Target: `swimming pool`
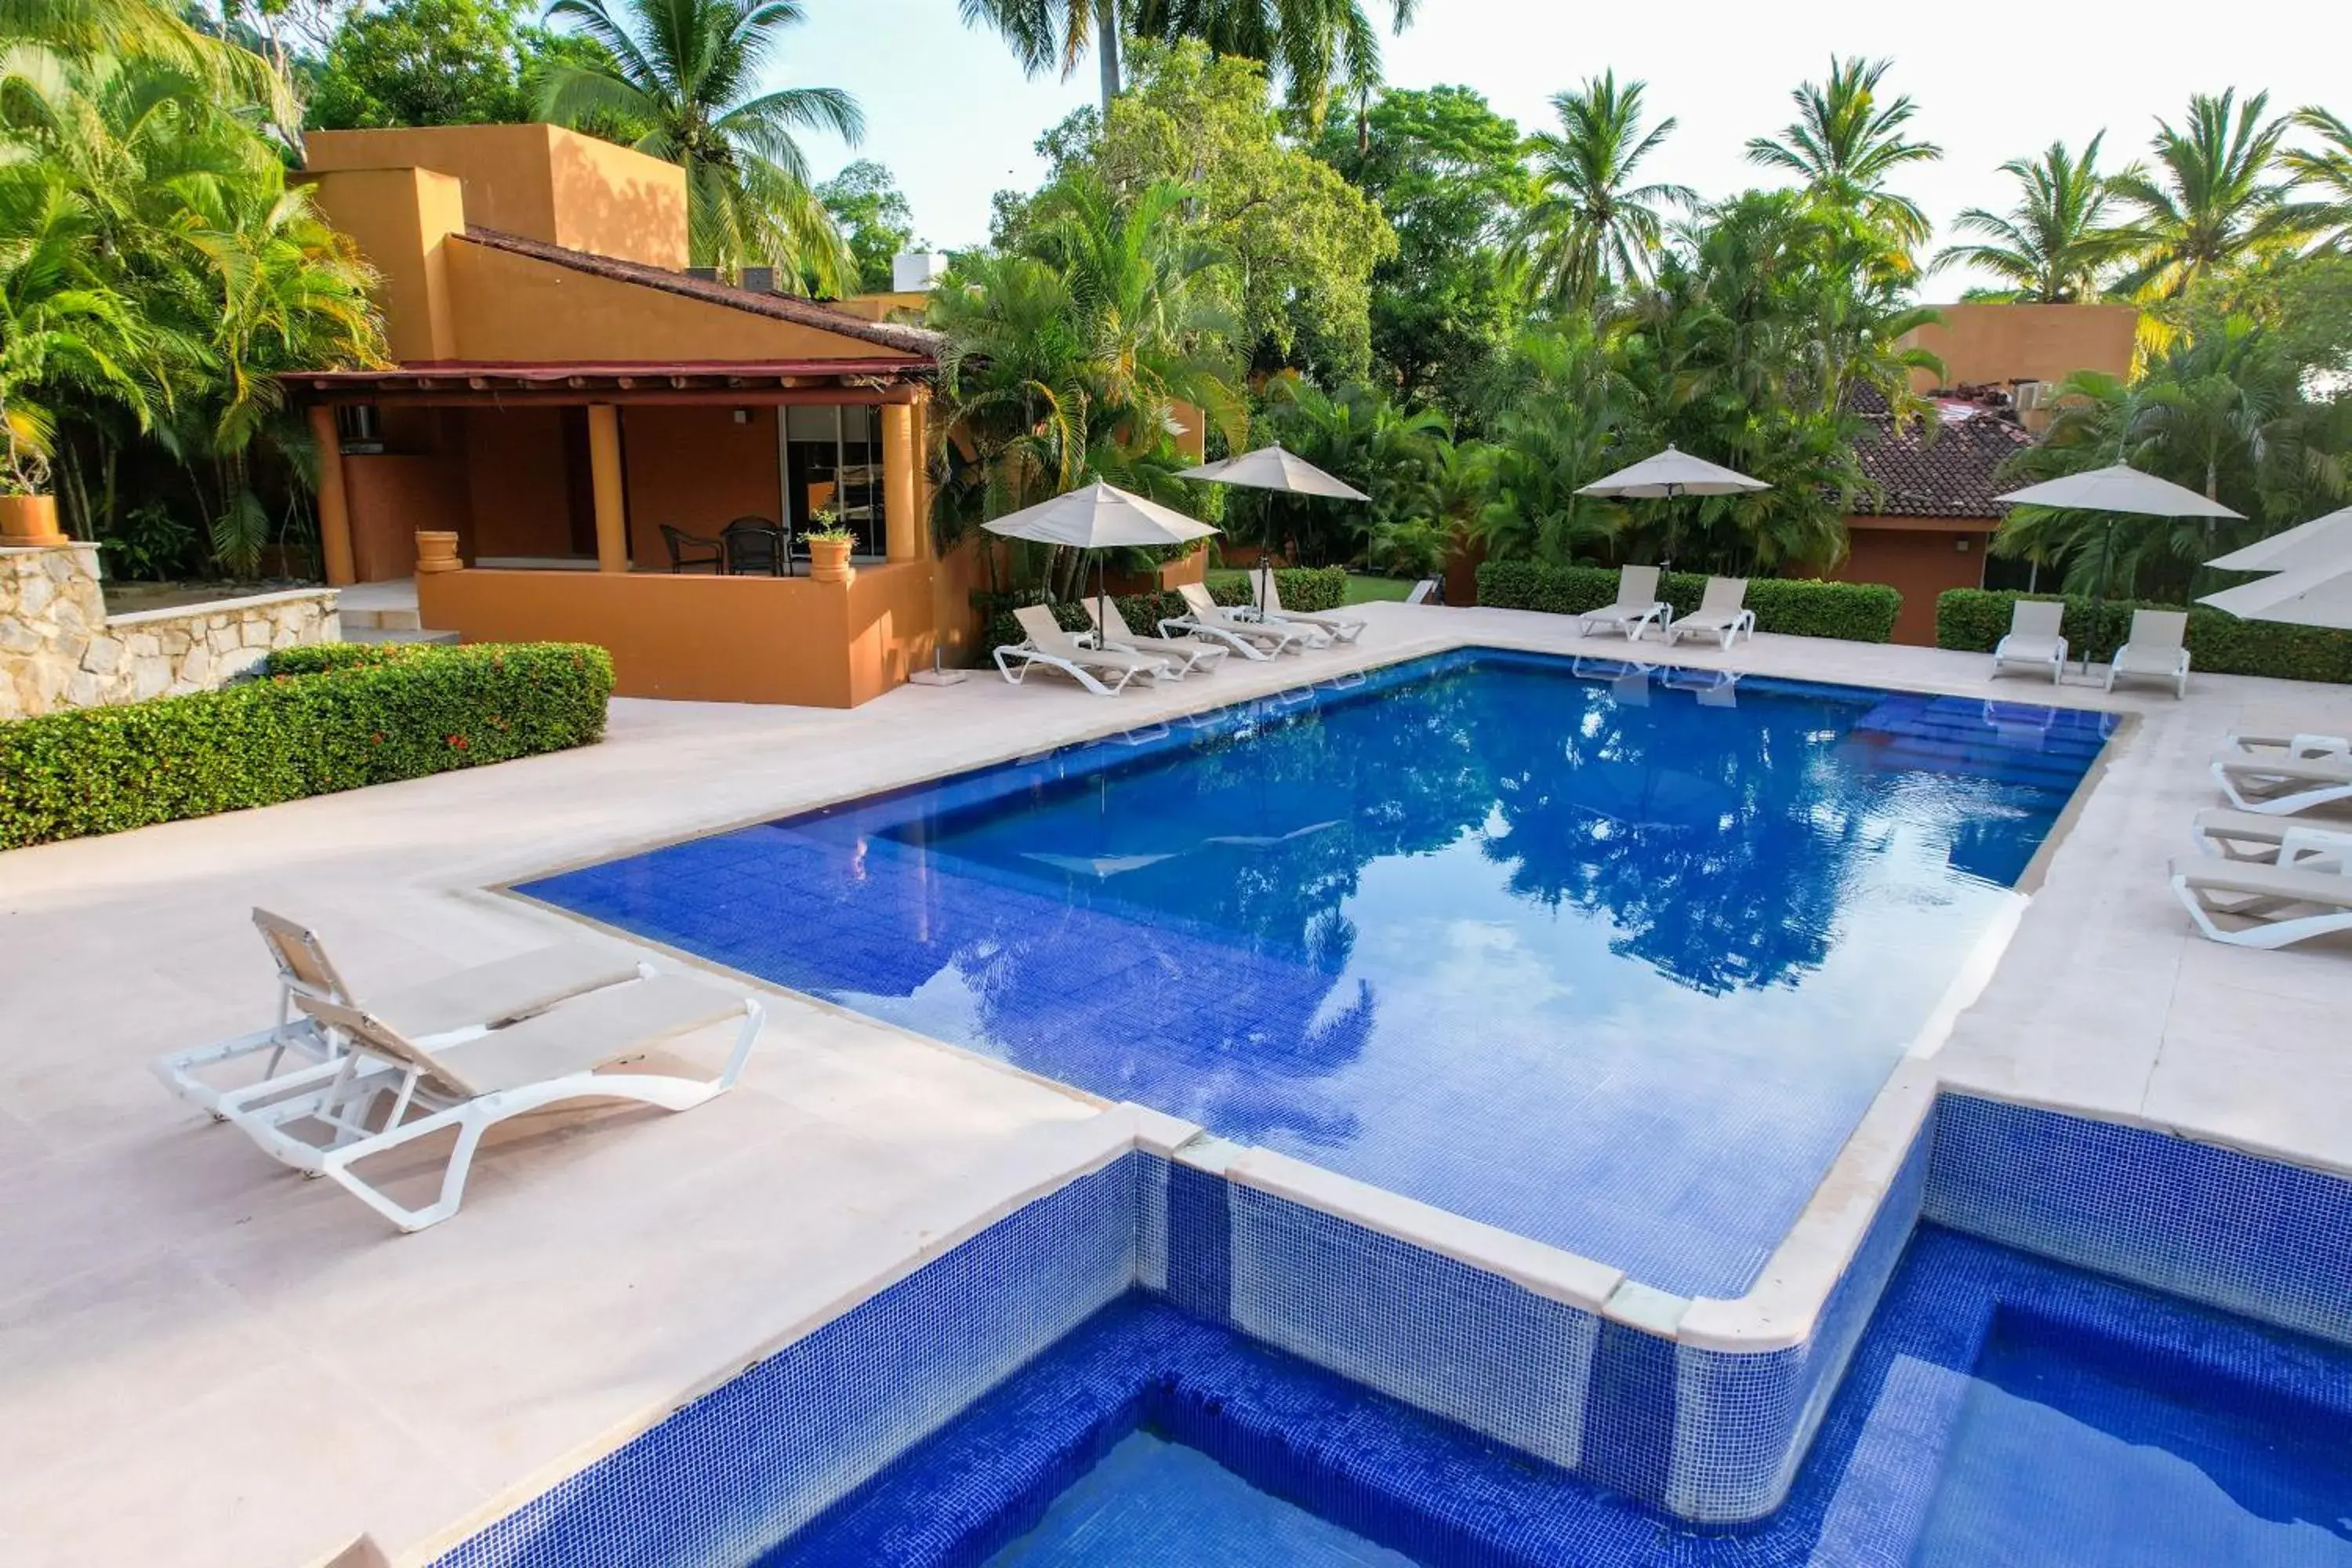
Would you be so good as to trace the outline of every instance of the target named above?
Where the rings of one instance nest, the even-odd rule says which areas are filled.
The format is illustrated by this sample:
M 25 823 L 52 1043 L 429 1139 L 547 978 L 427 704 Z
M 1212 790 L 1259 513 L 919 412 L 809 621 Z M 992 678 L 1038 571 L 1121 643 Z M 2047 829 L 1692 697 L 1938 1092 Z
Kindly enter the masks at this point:
M 2085 712 L 1474 649 L 560 875 L 518 890 L 627 931 L 1116 1100 L 1131 1100 L 1465 1216 L 1617 1266 L 1643 1283 L 1680 1295 L 1738 1296 L 1748 1286 L 1889 1072 L 2018 896 L 2014 889 L 2099 751 L 2113 720 Z

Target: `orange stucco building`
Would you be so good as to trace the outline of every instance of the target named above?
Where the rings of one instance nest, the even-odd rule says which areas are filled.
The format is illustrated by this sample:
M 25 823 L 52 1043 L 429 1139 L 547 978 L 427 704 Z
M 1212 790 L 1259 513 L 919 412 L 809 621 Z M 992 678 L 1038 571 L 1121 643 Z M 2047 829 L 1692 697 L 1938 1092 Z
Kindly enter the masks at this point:
M 682 171 L 630 151 L 542 124 L 311 133 L 306 174 L 324 215 L 354 240 L 379 275 L 392 366 L 291 376 L 323 451 L 320 509 L 327 572 L 337 584 L 415 575 L 423 623 L 475 639 L 565 638 L 609 647 L 624 694 L 845 706 L 867 700 L 960 646 L 971 632 L 967 584 L 932 550 L 923 453 L 938 345 L 934 334 L 861 312 L 690 275 Z M 803 549 L 787 550 L 777 568 L 704 546 L 735 522 L 797 539 L 823 512 L 856 535 L 852 573 L 811 574 Z

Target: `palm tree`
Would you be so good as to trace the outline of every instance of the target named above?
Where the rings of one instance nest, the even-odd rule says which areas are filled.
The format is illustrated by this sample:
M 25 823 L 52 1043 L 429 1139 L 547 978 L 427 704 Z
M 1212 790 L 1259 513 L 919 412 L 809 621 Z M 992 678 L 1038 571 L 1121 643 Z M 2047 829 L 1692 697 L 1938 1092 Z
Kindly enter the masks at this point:
M 2240 107 L 2231 89 L 2216 96 L 2195 94 L 2181 129 L 2161 120 L 2152 143 L 2156 171 L 2136 165 L 2113 180 L 2114 194 L 2138 211 L 2133 224 L 2138 261 L 2116 286 L 2120 292 L 2178 296 L 2204 273 L 2236 264 L 2290 233 L 2295 225 L 2287 203 L 2293 182 L 2278 177 L 2280 146 L 2290 124 L 2286 116 L 2265 119 L 2268 93 L 2256 93 Z
M 74 395 L 100 396 L 131 412 L 143 426 L 151 415 L 150 338 L 131 302 L 95 276 L 89 265 L 99 230 L 85 203 L 55 172 L 16 165 L 0 179 L 0 494 L 47 493 L 62 404 Z
M 1073 75 L 1090 47 L 1097 51 L 1102 108 L 1106 111 L 1121 89 L 1121 39 L 1132 27 L 1135 0 L 959 0 L 961 16 L 966 26 L 984 26 L 999 33 L 1030 77 L 1055 68 L 1065 79 Z
M 1644 132 L 1642 80 L 1618 85 L 1612 71 L 1551 99 L 1561 131 L 1537 134 L 1527 143 L 1535 162 L 1535 195 L 1525 216 L 1518 253 L 1527 261 L 1530 293 L 1567 304 L 1589 304 L 1603 289 L 1645 279 L 1664 232 L 1660 204 L 1696 205 L 1696 194 L 1684 185 L 1661 183 L 1633 185 L 1637 170 L 1677 126 L 1673 116 Z
M 1967 264 L 1998 276 L 2010 286 L 2003 297 L 2022 303 L 2073 303 L 2097 296 L 2099 273 L 2127 251 L 2133 240 L 2129 233 L 2103 222 L 2113 194 L 2096 166 L 2104 132 L 2094 136 L 2078 158 L 2060 142 L 2053 142 L 2039 160 L 2017 159 L 2000 165 L 2021 187 L 2019 201 L 2004 216 L 1976 206 L 1962 210 L 1955 225 L 1959 231 L 1985 237 L 1983 242 L 1950 245 L 1937 256 L 1934 265 Z
M 1289 102 L 1312 129 L 1318 129 L 1335 90 L 1362 101 L 1381 80 L 1381 47 L 1377 26 L 1367 14 L 1362 0 L 1135 0 L 1132 33 L 1164 44 L 1196 38 L 1218 53 L 1262 60 L 1284 84 Z M 1391 29 L 1400 33 L 1413 18 L 1419 0 L 1388 0 Z
M 2317 194 L 2314 199 L 2295 204 L 2294 225 L 2318 236 L 2322 246 L 2339 251 L 2352 249 L 2352 126 L 2334 112 L 2314 106 L 2299 110 L 2293 118 L 2297 127 L 2319 138 L 2318 147 L 2289 149 L 2282 154 L 2282 163 L 2301 184 Z
M 853 98 L 836 88 L 794 88 L 746 96 L 772 63 L 786 31 L 805 20 L 803 0 L 555 0 L 546 12 L 604 47 L 609 61 L 551 66 L 542 92 L 541 113 L 560 123 L 583 126 L 616 121 L 638 129 L 635 150 L 681 166 L 687 176 L 691 259 L 704 266 L 775 265 L 781 279 L 810 278 L 822 292 L 841 293 L 856 277 L 856 260 L 812 186 L 796 131 L 831 130 L 854 146 L 863 135 L 863 115 Z
M 1892 60 L 1866 61 L 1857 57 L 1841 60 L 1833 57 L 1827 84 L 1803 83 L 1791 93 L 1800 117 L 1776 137 L 1758 137 L 1747 143 L 1749 161 L 1798 175 L 1810 192 L 1863 210 L 1908 247 L 1925 241 L 1930 227 L 1922 210 L 1908 198 L 1887 192 L 1885 183 L 1904 164 L 1938 160 L 1942 150 L 1935 144 L 1906 140 L 1902 130 L 1916 115 L 1916 106 L 1906 94 L 1882 104 L 1876 90 Z

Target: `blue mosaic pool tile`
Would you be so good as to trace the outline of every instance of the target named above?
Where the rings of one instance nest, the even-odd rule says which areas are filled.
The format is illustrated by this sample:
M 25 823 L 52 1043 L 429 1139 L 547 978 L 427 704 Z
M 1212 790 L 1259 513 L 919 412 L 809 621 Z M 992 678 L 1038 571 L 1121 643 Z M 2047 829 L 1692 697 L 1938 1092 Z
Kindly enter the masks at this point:
M 2352 1181 L 2150 1130 L 2084 1119 L 1973 1096 L 1946 1094 L 1938 1110 L 1939 1131 L 1926 1205 L 1927 1216 L 1946 1226 L 2337 1342 L 2352 1343 Z
M 1136 1214 L 1143 1156 L 1130 1154 L 1029 1205 L 682 1408 L 630 1442 L 443 1555 L 434 1568 L 667 1568 L 674 1563 L 740 1564 L 800 1527 L 943 1424 L 1097 1310 L 1131 1289 L 1137 1274 Z
M 1179 1162 L 1167 1165 L 1167 1290 L 1176 1306 L 1198 1319 L 1218 1324 L 1231 1322 L 1233 1313 L 1233 1248 L 1228 1183 L 1221 1176 Z

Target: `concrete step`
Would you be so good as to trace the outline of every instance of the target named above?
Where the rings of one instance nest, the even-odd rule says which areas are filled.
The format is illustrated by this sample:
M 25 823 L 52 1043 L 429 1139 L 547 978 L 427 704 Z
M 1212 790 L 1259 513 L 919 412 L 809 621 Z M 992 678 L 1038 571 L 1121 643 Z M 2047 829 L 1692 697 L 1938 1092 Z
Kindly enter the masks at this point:
M 422 628 L 420 615 L 414 604 L 392 606 L 340 608 L 341 623 L 346 630 L 363 629 L 388 631 L 415 631 Z
M 342 640 L 349 643 L 394 643 L 456 646 L 460 640 L 460 634 L 455 631 L 427 631 L 415 626 L 400 627 L 386 627 L 372 626 L 352 626 L 346 622 L 342 630 Z

